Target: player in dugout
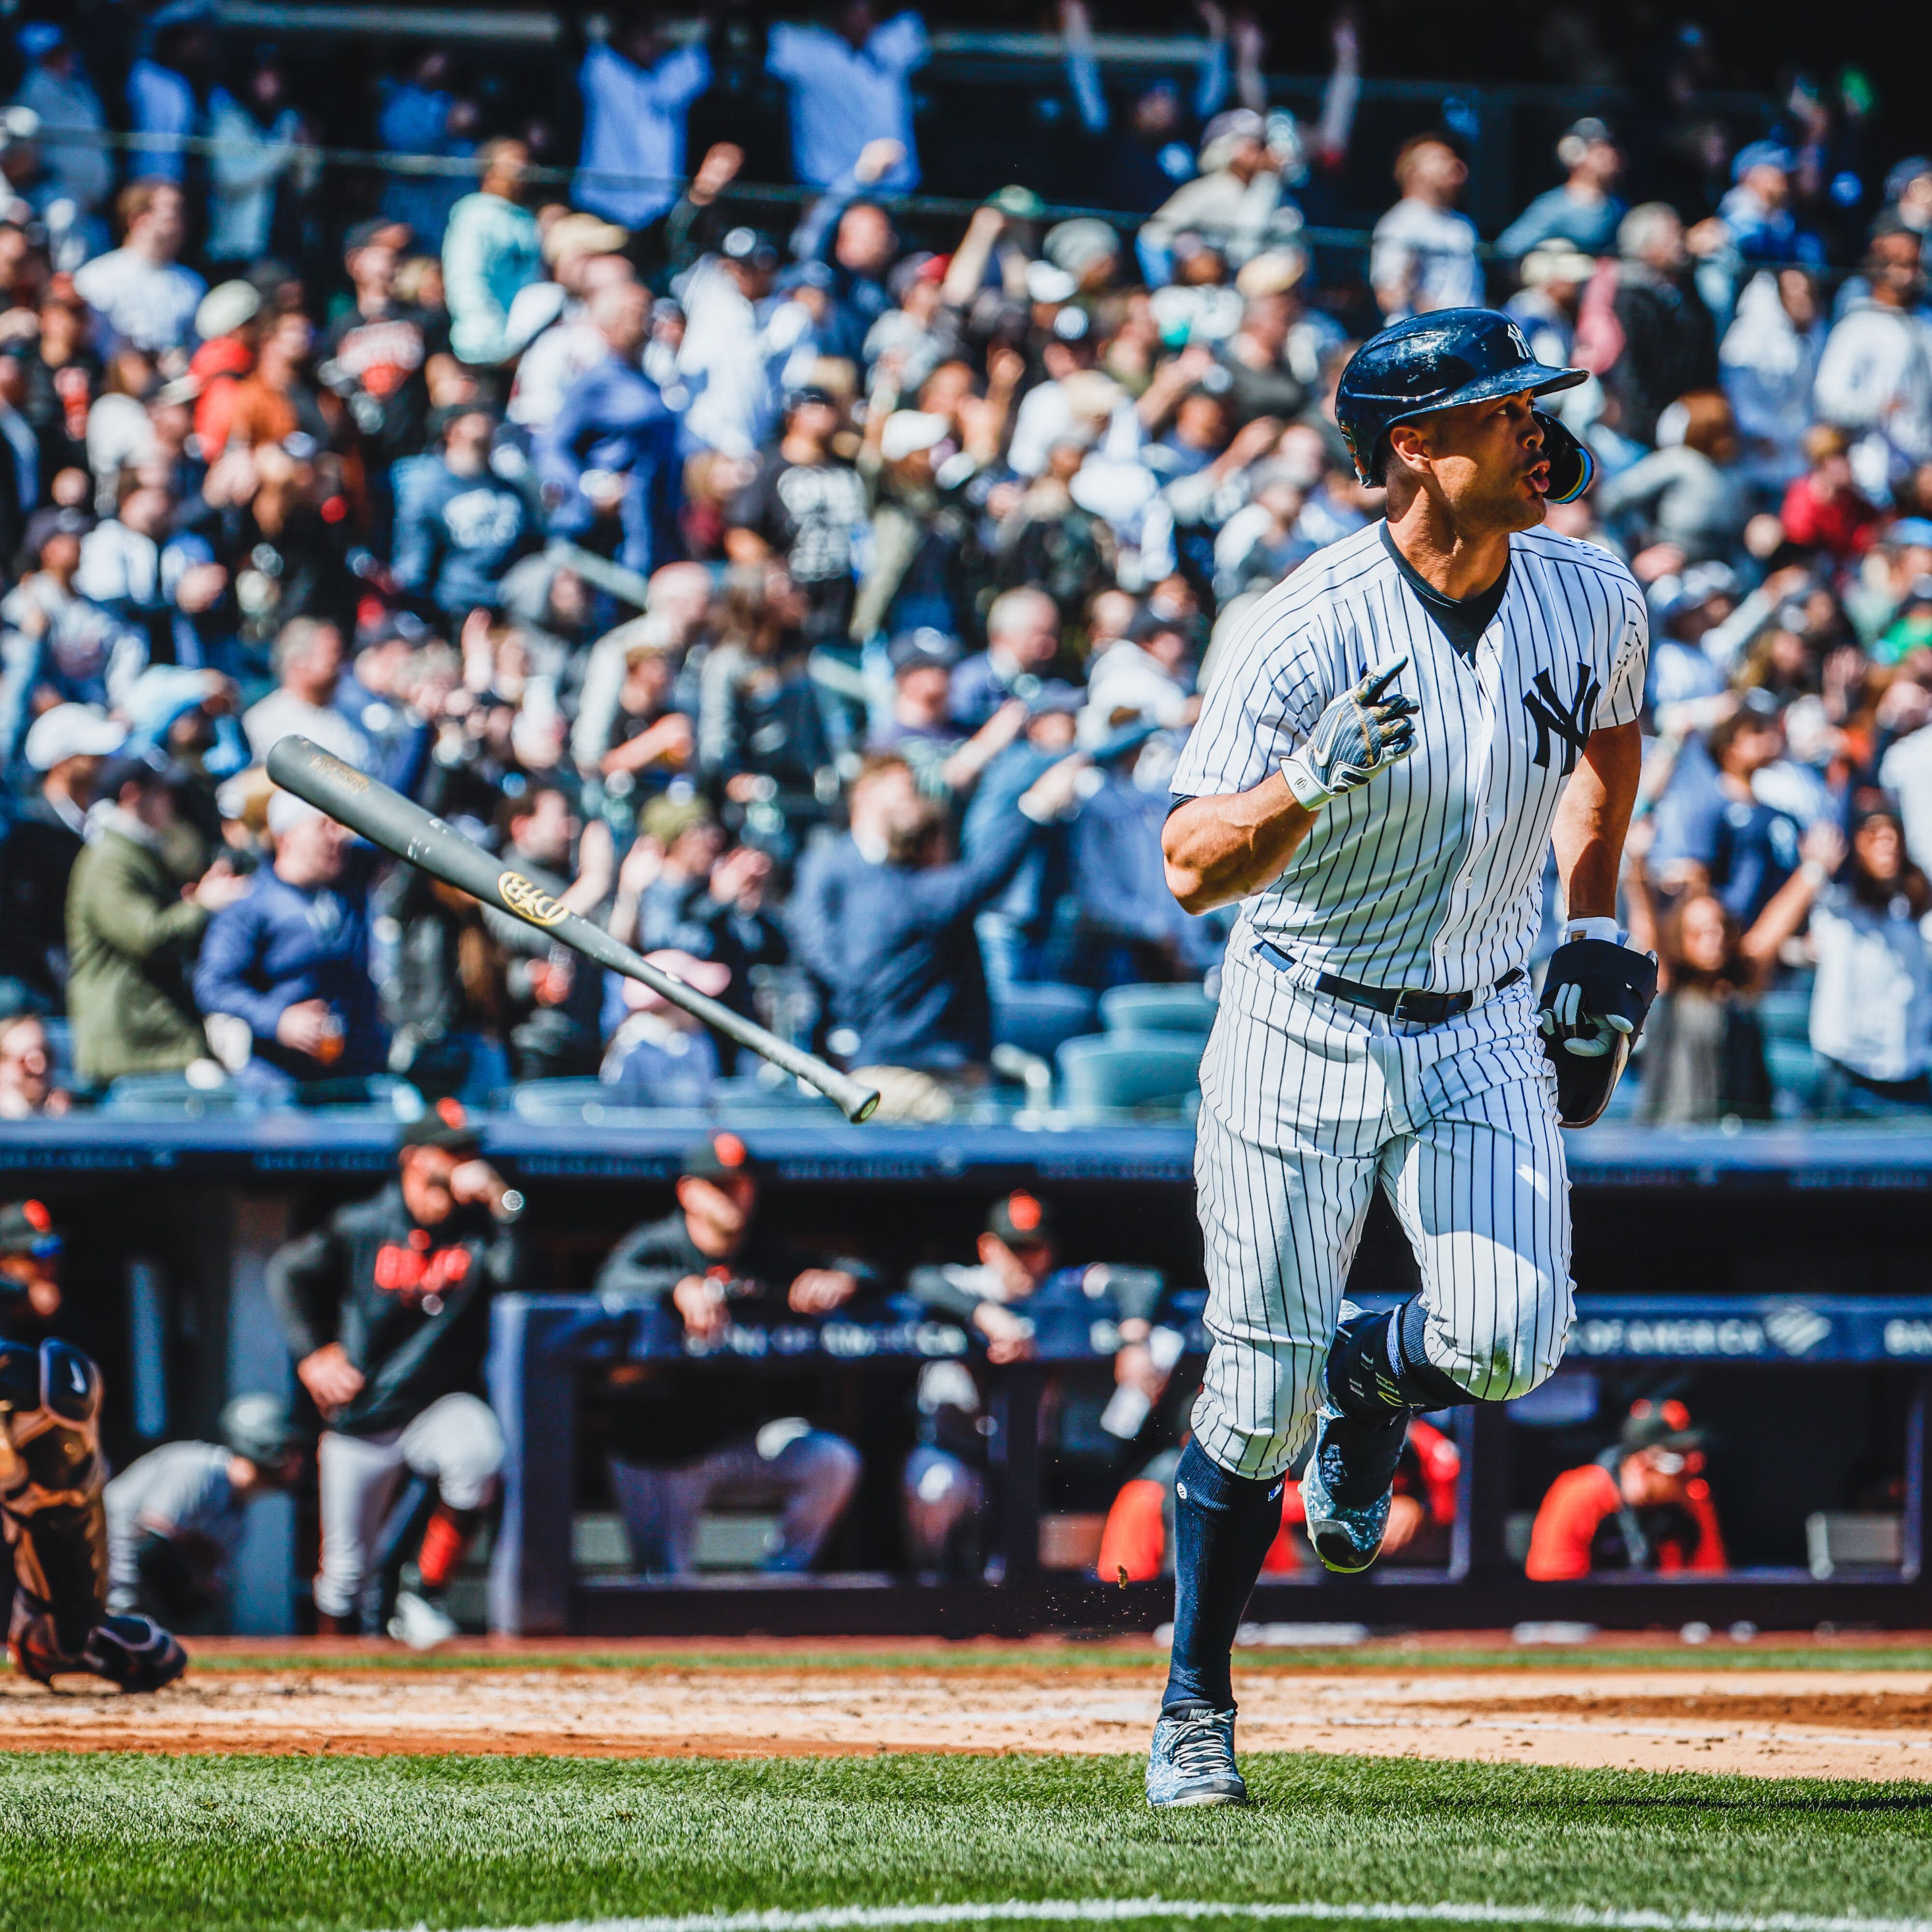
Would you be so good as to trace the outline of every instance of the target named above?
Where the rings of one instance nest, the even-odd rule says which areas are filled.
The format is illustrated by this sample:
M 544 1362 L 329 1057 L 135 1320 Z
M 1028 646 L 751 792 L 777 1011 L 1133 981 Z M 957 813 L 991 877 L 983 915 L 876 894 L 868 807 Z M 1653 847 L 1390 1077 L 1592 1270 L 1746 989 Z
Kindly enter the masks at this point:
M 778 1531 L 761 1567 L 779 1573 L 809 1570 L 850 1500 L 860 1475 L 860 1455 L 848 1441 L 787 1410 L 812 1402 L 810 1374 L 725 1389 L 674 1364 L 628 1363 L 614 1371 L 608 1472 L 635 1563 L 646 1574 L 682 1577 L 694 1569 L 700 1517 L 713 1510 L 774 1510 Z M 687 1352 L 700 1356 L 726 1344 L 731 1330 L 872 1316 L 882 1283 L 869 1263 L 790 1239 L 760 1213 L 761 1176 L 757 1162 L 737 1135 L 716 1131 L 690 1147 L 682 1162 L 673 1213 L 631 1231 L 609 1255 L 596 1281 L 598 1294 L 634 1295 L 668 1307 L 680 1324 Z
M 1105 1478 L 1120 1451 L 1140 1438 L 1164 1396 L 1184 1346 L 1181 1328 L 1164 1318 L 1168 1298 L 1166 1277 L 1154 1269 L 1102 1262 L 1063 1266 L 1058 1223 L 1050 1204 L 1028 1192 L 1016 1191 L 994 1202 L 976 1244 L 976 1262 L 916 1268 L 908 1277 L 908 1293 L 928 1314 L 962 1324 L 984 1347 L 986 1362 L 996 1366 L 1031 1359 L 1042 1324 L 1066 1318 L 1082 1325 L 1090 1346 L 1113 1355 L 1113 1390 L 1097 1414 L 1065 1386 L 1052 1406 L 1054 1457 L 1062 1474 L 1078 1480 L 1081 1463 Z M 971 1568 L 976 1528 L 985 1505 L 986 1438 L 979 1429 L 979 1389 L 962 1363 L 934 1363 L 922 1372 L 918 1393 L 920 1441 L 909 1456 L 902 1477 L 902 1503 L 913 1567 L 923 1576 Z
M 295 1360 L 296 1375 L 324 1419 L 318 1450 L 322 1555 L 313 1590 L 319 1634 L 359 1634 L 364 1590 L 389 1508 L 408 1474 L 435 1482 L 440 1493 L 418 1554 L 421 1589 L 398 1594 L 388 1634 L 415 1648 L 431 1648 L 457 1631 L 442 1598 L 470 1541 L 496 1497 L 505 1447 L 497 1421 L 480 1394 L 492 1297 L 515 1284 L 522 1256 L 517 1225 L 524 1202 L 481 1156 L 481 1138 L 457 1102 L 444 1099 L 400 1133 L 396 1176 L 374 1198 L 340 1208 L 321 1227 L 280 1248 L 268 1263 L 266 1282 Z
M 266 1495 L 291 1486 L 300 1473 L 304 1457 L 286 1400 L 256 1392 L 235 1396 L 220 1413 L 218 1442 L 187 1440 L 163 1443 L 108 1481 L 105 1494 L 109 1540 L 109 1606 L 117 1613 L 142 1612 L 165 1618 L 174 1629 L 190 1628 L 218 1606 L 225 1571 L 241 1542 L 250 1505 Z
M 1640 1400 L 1633 1406 L 1617 1444 L 1591 1462 L 1558 1475 L 1543 1499 L 1534 1521 L 1525 1572 L 1532 1580 L 1568 1580 L 1606 1570 L 1721 1572 L 1728 1566 L 1716 1508 L 1704 1470 L 1703 1438 L 1681 1401 Z
M 100 1445 L 100 1375 L 86 1354 L 44 1332 L 60 1312 L 61 1237 L 46 1206 L 33 1200 L 0 1206 L 0 1612 L 8 1616 L 9 1646 L 14 1668 L 42 1684 L 72 1674 L 101 1678 L 130 1693 L 158 1690 L 182 1673 L 188 1658 L 172 1635 L 146 1616 L 111 1614 L 107 1601 L 108 1540 L 103 1496 L 107 1466 Z

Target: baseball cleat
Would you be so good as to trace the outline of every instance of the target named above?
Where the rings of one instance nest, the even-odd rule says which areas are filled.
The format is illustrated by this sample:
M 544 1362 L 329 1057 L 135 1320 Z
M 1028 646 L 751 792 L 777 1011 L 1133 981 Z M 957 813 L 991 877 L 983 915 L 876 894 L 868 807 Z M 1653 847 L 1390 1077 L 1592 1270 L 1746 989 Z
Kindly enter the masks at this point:
M 1232 1708 L 1220 1712 L 1190 1708 L 1162 1715 L 1157 1722 L 1150 1750 L 1145 1782 L 1148 1802 L 1154 1808 L 1246 1805 L 1249 1802 L 1246 1787 L 1235 1763 L 1232 1743 L 1235 1713 Z
M 188 1660 L 176 1639 L 148 1617 L 136 1615 L 110 1616 L 92 1628 L 79 1653 L 70 1654 L 61 1648 L 51 1617 L 44 1614 L 32 1619 L 17 1631 L 10 1646 L 14 1666 L 36 1682 L 50 1686 L 57 1676 L 88 1675 L 117 1685 L 126 1694 L 140 1694 L 157 1691 L 183 1673 Z
M 458 1634 L 458 1626 L 440 1606 L 416 1593 L 404 1591 L 398 1595 L 394 1611 L 387 1625 L 388 1636 L 414 1650 L 428 1650 L 450 1640 Z
M 1309 1538 L 1322 1564 L 1334 1573 L 1354 1574 L 1368 1569 L 1380 1553 L 1390 1512 L 1393 1480 L 1406 1435 L 1406 1417 L 1397 1416 L 1382 1427 L 1368 1428 L 1343 1415 L 1324 1397 L 1319 1406 L 1315 1444 L 1300 1486 Z

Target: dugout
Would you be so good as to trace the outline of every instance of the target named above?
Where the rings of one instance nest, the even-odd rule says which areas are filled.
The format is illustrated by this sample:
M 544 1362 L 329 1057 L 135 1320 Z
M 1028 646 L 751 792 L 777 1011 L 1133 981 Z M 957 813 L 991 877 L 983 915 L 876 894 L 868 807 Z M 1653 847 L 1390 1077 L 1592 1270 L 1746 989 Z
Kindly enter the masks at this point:
M 1926 1623 L 1932 1592 L 1918 1582 L 1927 1373 L 1932 1370 L 1932 1292 L 1924 1236 L 1932 1184 L 1932 1133 L 1830 1129 L 1673 1132 L 1608 1124 L 1570 1139 L 1582 1323 L 1562 1381 L 1592 1382 L 1595 1408 L 1566 1423 L 1466 1414 L 1466 1499 L 1453 1570 L 1268 1584 L 1255 1613 L 1265 1620 L 1456 1627 L 1563 1616 L 1620 1627 L 1750 1620 L 1767 1628 Z M 518 1414 L 522 1490 L 497 1545 L 492 1599 L 502 1628 L 598 1630 L 1150 1629 L 1168 1615 L 1165 1585 L 1122 1590 L 1041 1567 L 1029 1516 L 1054 1502 L 1053 1474 L 1023 1448 L 1043 1368 L 1013 1373 L 1003 1419 L 1018 1453 L 1000 1463 L 998 1581 L 920 1592 L 893 1574 L 881 1454 L 898 1441 L 919 1354 L 880 1347 L 808 1365 L 875 1462 L 847 1540 L 830 1553 L 854 1581 L 661 1588 L 576 1574 L 568 1520 L 596 1499 L 580 1376 L 638 1341 L 586 1292 L 604 1252 L 623 1230 L 667 1209 L 679 1154 L 700 1123 L 672 1115 L 565 1127 L 502 1115 L 486 1120 L 488 1151 L 529 1197 L 532 1294 L 501 1319 L 525 1324 L 514 1374 L 499 1354 L 497 1401 Z M 68 1333 L 100 1359 L 110 1385 L 109 1449 L 118 1464 L 160 1439 L 208 1431 L 231 1390 L 289 1386 L 289 1367 L 261 1286 L 267 1256 L 342 1201 L 370 1192 L 391 1169 L 390 1123 L 300 1114 L 149 1122 L 88 1116 L 10 1124 L 0 1138 L 0 1198 L 45 1198 L 68 1236 Z M 846 1128 L 827 1115 L 794 1112 L 732 1121 L 771 1172 L 766 1211 L 896 1265 L 965 1254 L 993 1197 L 1023 1185 L 1054 1198 L 1070 1258 L 1141 1262 L 1198 1282 L 1189 1132 L 1179 1126 Z M 1725 1577 L 1526 1586 L 1509 1541 L 1552 1463 L 1574 1454 L 1631 1394 L 1682 1392 L 1709 1427 L 1737 1570 Z M 298 1511 L 274 1498 L 255 1509 L 231 1607 L 236 1628 L 268 1631 L 296 1627 L 302 1570 Z M 1399 1238 L 1378 1216 L 1363 1246 L 1357 1289 L 1401 1294 L 1411 1274 Z M 1820 1580 L 1811 1517 L 1888 1516 L 1891 1540 L 1825 1547 Z M 1607 1348 L 1604 1297 L 1666 1304 Z M 537 1328 L 567 1373 L 529 1375 Z M 545 1534 L 531 1540 L 516 1514 L 541 1494 Z M 749 1359 L 693 1367 L 725 1377 L 770 1372 Z M 1070 1348 L 1053 1370 L 1082 1368 Z

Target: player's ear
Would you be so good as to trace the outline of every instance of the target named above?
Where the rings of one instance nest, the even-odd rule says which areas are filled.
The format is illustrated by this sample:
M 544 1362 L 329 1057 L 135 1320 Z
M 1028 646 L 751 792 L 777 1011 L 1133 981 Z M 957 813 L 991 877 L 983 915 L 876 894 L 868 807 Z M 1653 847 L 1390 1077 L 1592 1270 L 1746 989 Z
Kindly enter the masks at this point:
M 1419 422 L 1396 423 L 1387 433 L 1388 457 L 1384 464 L 1384 480 L 1396 469 L 1426 470 L 1430 453 L 1427 432 L 1424 424 Z

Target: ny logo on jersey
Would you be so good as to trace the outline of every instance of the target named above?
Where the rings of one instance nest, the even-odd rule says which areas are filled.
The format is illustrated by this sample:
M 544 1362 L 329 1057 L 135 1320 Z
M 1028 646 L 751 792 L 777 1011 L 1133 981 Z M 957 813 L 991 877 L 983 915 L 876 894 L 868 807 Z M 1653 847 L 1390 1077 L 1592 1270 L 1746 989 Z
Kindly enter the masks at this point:
M 1537 672 L 1531 689 L 1523 693 L 1523 702 L 1537 728 L 1537 742 L 1533 760 L 1545 769 L 1551 764 L 1552 737 L 1562 742 L 1562 775 L 1567 777 L 1574 771 L 1578 755 L 1592 733 L 1601 686 L 1586 664 L 1579 662 L 1576 698 L 1568 704 L 1558 694 L 1547 670 Z

